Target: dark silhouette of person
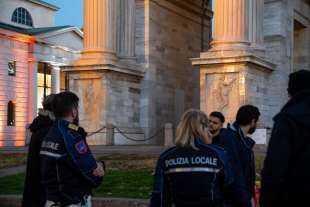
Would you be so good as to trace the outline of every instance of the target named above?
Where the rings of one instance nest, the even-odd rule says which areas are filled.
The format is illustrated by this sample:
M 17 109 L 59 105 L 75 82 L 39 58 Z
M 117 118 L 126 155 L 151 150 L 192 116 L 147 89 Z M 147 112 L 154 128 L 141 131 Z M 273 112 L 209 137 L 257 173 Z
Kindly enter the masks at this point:
M 22 207 L 43 207 L 45 203 L 45 196 L 44 189 L 40 181 L 40 150 L 43 139 L 47 134 L 55 119 L 54 115 L 52 111 L 52 104 L 55 98 L 55 94 L 52 94 L 46 97 L 45 97 L 42 103 L 44 109 L 40 109 L 37 117 L 33 121 L 29 128 L 32 133 L 28 151 L 27 164 L 25 181 L 24 188 L 22 203 Z
M 278 114 L 274 117 L 274 125 L 268 147 L 267 154 L 262 172 L 262 184 L 260 200 L 261 207 L 272 207 L 277 206 L 282 207 L 291 206 L 308 206 L 310 193 L 310 119 L 310 71 L 302 70 L 290 74 L 289 78 L 288 91 L 290 99 Z

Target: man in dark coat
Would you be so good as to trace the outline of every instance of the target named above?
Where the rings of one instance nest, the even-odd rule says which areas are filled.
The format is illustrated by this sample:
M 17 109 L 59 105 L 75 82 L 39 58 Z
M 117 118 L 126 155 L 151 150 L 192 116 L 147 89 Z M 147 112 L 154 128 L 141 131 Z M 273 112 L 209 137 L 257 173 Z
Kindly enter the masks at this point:
M 236 121 L 226 129 L 223 129 L 218 139 L 213 141 L 213 143 L 224 148 L 228 153 L 229 159 L 231 160 L 231 164 L 235 178 L 234 185 L 238 190 L 234 196 L 235 197 L 241 197 L 244 201 L 244 205 L 237 204 L 232 202 L 234 198 L 227 200 L 227 205 L 234 207 L 248 207 L 252 206 L 254 201 L 255 181 L 255 164 L 253 148 L 255 143 L 251 138 L 246 136 L 255 132 L 260 113 L 257 107 L 250 105 L 246 105 L 241 107 L 240 107 L 237 113 Z
M 52 95 L 47 96 L 44 100 L 42 104 L 44 108 L 39 110 L 39 114 L 33 121 L 29 128 L 32 134 L 29 146 L 27 162 L 27 166 L 25 182 L 23 195 L 22 206 L 25 207 L 40 207 L 44 206 L 45 202 L 45 194 L 42 186 L 40 182 L 40 157 L 39 155 L 41 146 L 43 139 L 47 134 L 55 119 L 51 109 L 52 109 L 52 103 L 56 95 L 52 94 Z
M 288 91 L 290 99 L 280 112 L 274 119 L 275 122 L 269 144 L 267 154 L 262 172 L 262 185 L 260 201 L 261 207 L 273 207 L 277 206 L 282 207 L 309 206 L 310 186 L 310 71 L 302 70 L 291 74 L 290 73 Z

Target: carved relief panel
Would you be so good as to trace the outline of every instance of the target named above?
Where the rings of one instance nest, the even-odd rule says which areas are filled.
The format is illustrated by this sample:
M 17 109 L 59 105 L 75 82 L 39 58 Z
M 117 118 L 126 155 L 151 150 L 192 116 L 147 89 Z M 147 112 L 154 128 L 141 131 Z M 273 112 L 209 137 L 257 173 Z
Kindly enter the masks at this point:
M 236 113 L 240 105 L 240 98 L 239 77 L 239 73 L 226 73 L 224 74 L 207 74 L 205 80 L 205 97 L 204 104 L 205 104 L 204 108 L 208 114 L 214 111 L 218 111 L 222 112 L 225 116 L 227 121 L 230 122 L 234 121 Z
M 88 132 L 93 132 L 97 130 L 103 126 L 105 126 L 105 106 L 104 108 L 105 102 L 104 98 L 105 96 L 105 91 L 102 85 L 102 81 L 103 81 L 101 77 L 89 77 L 91 78 L 77 77 L 79 78 L 73 79 L 72 83 L 73 87 L 69 87 L 79 96 L 80 100 L 79 104 L 80 124 Z M 90 144 L 98 143 L 98 139 L 102 138 L 104 134 L 97 134 L 89 138 Z

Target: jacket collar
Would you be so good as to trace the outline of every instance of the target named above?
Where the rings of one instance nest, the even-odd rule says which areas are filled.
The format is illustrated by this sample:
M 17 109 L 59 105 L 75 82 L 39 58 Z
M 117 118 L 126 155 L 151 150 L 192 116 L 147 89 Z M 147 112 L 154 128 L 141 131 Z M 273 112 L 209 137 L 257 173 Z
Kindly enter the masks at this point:
M 238 134 L 241 141 L 248 149 L 252 149 L 255 144 L 255 141 L 254 140 L 250 138 L 245 136 L 239 124 L 235 122 L 229 126 L 229 129 L 233 131 Z
M 238 133 L 241 138 L 245 138 L 245 136 L 241 128 L 238 123 L 235 122 L 229 126 L 230 129 L 235 132 Z

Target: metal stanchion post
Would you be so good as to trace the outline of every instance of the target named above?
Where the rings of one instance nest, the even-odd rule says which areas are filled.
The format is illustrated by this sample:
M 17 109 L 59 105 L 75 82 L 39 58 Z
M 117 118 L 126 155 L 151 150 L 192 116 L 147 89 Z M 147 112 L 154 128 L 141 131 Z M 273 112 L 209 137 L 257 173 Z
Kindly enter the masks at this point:
M 106 145 L 110 146 L 114 145 L 114 126 L 111 124 L 107 124 L 106 131 L 107 135 L 106 133 Z
M 173 125 L 170 123 L 166 123 L 165 125 L 164 140 L 164 146 L 166 147 L 170 147 L 174 145 L 173 134 Z

